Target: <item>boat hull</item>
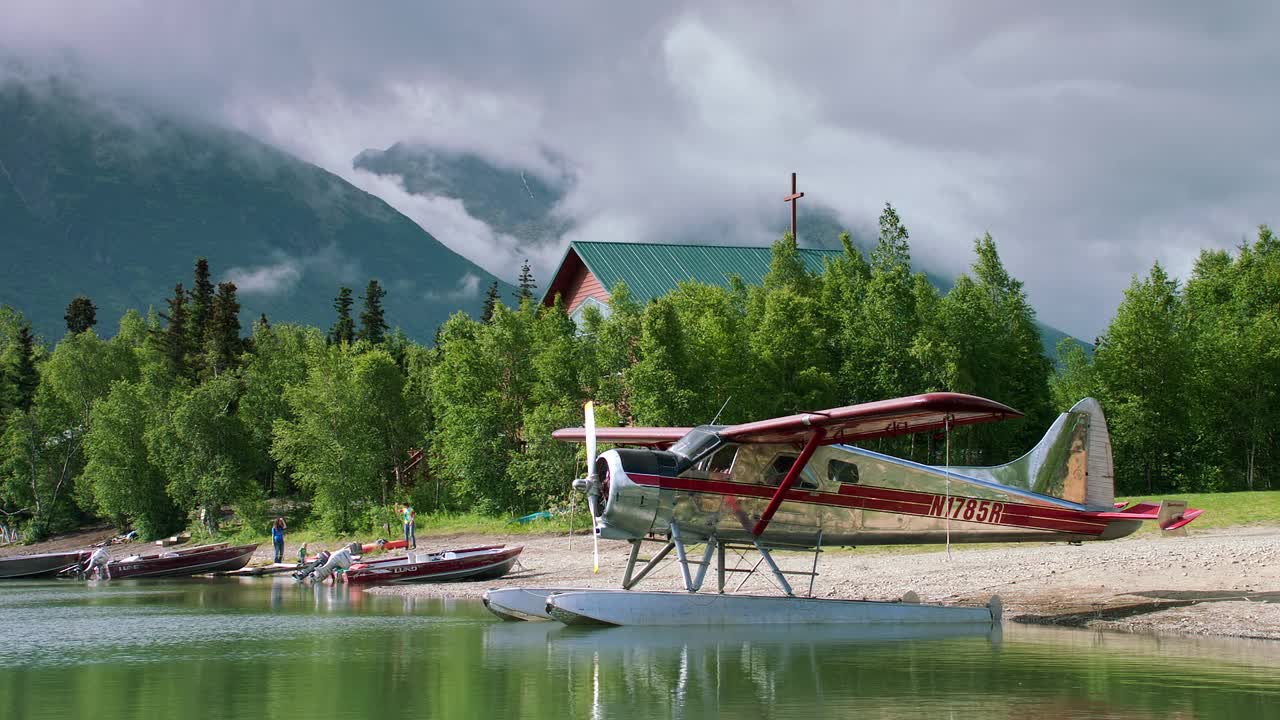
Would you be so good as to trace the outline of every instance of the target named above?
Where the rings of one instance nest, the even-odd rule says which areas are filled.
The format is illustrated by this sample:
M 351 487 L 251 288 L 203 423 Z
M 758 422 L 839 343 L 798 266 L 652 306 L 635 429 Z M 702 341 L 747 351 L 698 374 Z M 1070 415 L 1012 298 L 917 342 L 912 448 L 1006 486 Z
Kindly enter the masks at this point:
M 239 570 L 247 565 L 258 545 L 254 544 L 231 546 L 223 544 L 191 548 L 176 553 L 115 560 L 108 565 L 111 579 L 174 577 Z
M 970 623 L 991 625 L 1000 623 L 999 600 L 995 597 L 987 607 L 942 606 L 899 602 L 887 602 L 737 595 L 703 595 L 686 593 L 604 590 L 561 593 L 548 596 L 546 610 L 552 617 L 566 624 L 577 625 L 583 624 L 667 626 L 716 626 L 794 624 L 959 624 Z
M 359 585 L 370 584 L 394 584 L 412 582 L 446 582 L 453 581 L 494 579 L 504 576 L 514 565 L 524 547 L 505 548 L 500 546 L 444 552 L 428 556 L 422 560 L 417 560 L 415 556 L 389 559 L 352 567 L 346 574 L 346 582 Z
M 89 556 L 89 551 L 74 551 L 70 552 L 25 555 L 0 558 L 0 579 L 32 579 L 57 576 L 61 572 L 84 562 Z

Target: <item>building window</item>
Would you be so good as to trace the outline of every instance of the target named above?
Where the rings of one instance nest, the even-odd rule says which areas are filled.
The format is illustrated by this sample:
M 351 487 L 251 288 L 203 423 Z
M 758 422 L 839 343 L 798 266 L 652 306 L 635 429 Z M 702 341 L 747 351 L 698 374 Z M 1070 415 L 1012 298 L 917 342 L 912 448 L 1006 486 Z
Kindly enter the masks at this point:
M 607 318 L 611 313 L 611 309 L 609 305 L 593 297 L 586 297 L 570 315 L 580 329 L 583 323 L 583 313 L 587 307 L 596 307 L 602 316 Z

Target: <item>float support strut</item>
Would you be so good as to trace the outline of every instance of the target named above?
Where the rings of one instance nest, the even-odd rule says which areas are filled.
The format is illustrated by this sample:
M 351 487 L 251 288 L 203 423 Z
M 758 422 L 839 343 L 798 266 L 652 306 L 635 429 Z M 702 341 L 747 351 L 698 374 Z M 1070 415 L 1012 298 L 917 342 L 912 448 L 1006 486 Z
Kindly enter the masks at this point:
M 651 558 L 633 579 L 624 580 L 623 589 L 630 589 L 637 584 L 658 565 L 675 546 L 675 542 L 668 542 L 656 555 Z
M 717 539 L 713 534 L 707 540 L 701 565 L 697 574 L 693 582 L 693 591 L 697 592 L 701 588 L 711 561 L 711 557 L 717 545 Z
M 758 540 L 754 542 L 756 548 L 780 584 L 784 592 L 788 597 L 793 596 L 793 591 L 785 576 L 777 565 L 772 557 L 769 549 L 761 546 Z
M 628 588 L 631 584 L 631 580 L 634 568 L 637 561 L 640 548 L 642 542 L 639 538 L 631 541 L 631 547 L 623 581 L 623 588 Z
M 682 574 L 682 578 L 685 590 L 690 593 L 695 591 L 691 577 L 684 543 L 679 533 L 677 524 L 673 522 L 670 526 L 671 537 L 671 541 L 675 546 L 680 567 Z
M 725 588 L 725 583 L 726 549 L 723 543 L 719 543 L 717 547 L 718 587 L 718 592 L 723 595 Z

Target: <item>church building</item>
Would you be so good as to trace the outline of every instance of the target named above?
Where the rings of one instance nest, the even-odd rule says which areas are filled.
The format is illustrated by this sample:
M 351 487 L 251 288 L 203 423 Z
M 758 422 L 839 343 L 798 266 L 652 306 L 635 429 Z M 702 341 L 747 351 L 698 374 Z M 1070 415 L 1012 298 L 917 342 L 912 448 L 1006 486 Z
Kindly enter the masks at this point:
M 754 246 L 703 245 L 575 241 L 571 243 L 543 296 L 542 303 L 550 307 L 559 294 L 568 313 L 579 323 L 585 307 L 594 305 L 603 313 L 608 315 L 609 291 L 619 282 L 625 282 L 634 301 L 642 305 L 675 289 L 681 281 L 691 281 L 728 287 L 732 276 L 739 276 L 747 285 L 759 285 L 768 271 L 771 258 L 771 247 Z M 822 271 L 824 258 L 839 256 L 843 251 L 801 248 L 799 252 L 807 268 L 816 274 Z

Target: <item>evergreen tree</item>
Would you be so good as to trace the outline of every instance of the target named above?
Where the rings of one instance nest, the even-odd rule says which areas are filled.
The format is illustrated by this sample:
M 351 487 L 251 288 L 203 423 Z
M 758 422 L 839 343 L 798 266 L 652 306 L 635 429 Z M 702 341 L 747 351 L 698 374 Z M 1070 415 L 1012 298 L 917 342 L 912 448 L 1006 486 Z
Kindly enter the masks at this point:
M 521 267 L 521 271 L 518 280 L 518 291 L 515 295 L 518 304 L 527 301 L 532 302 L 536 300 L 533 292 L 537 287 L 533 277 L 528 259 L 525 259 Z
M 364 308 L 360 315 L 361 326 L 356 339 L 366 340 L 374 344 L 381 344 L 385 339 L 388 328 L 384 315 L 382 301 L 386 293 L 376 279 L 369 281 L 365 293 L 362 297 Z
M 480 322 L 489 323 L 493 316 L 496 305 L 500 302 L 498 288 L 498 281 L 494 280 L 487 290 Z
M 328 342 L 332 344 L 351 344 L 355 338 L 355 331 L 354 322 L 351 316 L 351 308 L 353 304 L 352 293 L 350 288 L 343 286 L 334 301 L 333 307 L 337 313 L 337 320 L 331 328 L 328 337 Z
M 16 391 L 16 406 L 25 412 L 31 409 L 40 381 L 40 376 L 36 364 L 36 348 L 35 339 L 29 324 L 23 324 L 19 330 L 14 367 L 9 373 Z
M 237 365 L 244 346 L 239 318 L 240 305 L 236 297 L 236 284 L 229 282 L 223 282 L 218 284 L 211 309 L 206 342 L 206 366 L 212 376 L 216 377 Z
M 89 297 L 81 295 L 75 298 L 68 304 L 64 318 L 69 332 L 77 334 L 85 331 L 96 325 L 96 307 Z
M 1157 262 L 1145 279 L 1134 278 L 1095 355 L 1095 368 L 1113 437 L 1117 492 L 1155 492 L 1172 490 L 1186 465 L 1182 454 L 1188 443 L 1187 381 L 1189 377 L 1185 305 L 1178 284 Z
M 908 395 L 919 388 L 923 373 L 911 351 L 919 330 L 915 286 L 911 271 L 908 232 L 891 205 L 887 204 L 880 220 L 880 237 L 872 255 L 871 270 L 858 323 L 858 348 L 854 355 L 872 360 L 862 366 L 849 368 L 854 376 L 844 379 L 858 401 Z
M 188 344 L 192 348 L 203 348 L 206 342 L 213 311 L 215 288 L 210 278 L 210 272 L 207 258 L 199 257 L 196 261 L 194 276 L 194 282 L 190 295 L 190 316 Z
M 178 283 L 175 287 L 173 297 L 167 300 L 168 312 L 159 316 L 167 322 L 167 326 L 161 334 L 160 343 L 172 373 L 176 376 L 191 378 L 192 374 L 188 361 L 191 348 L 189 343 L 191 335 L 189 324 L 190 319 L 187 308 L 188 297 L 182 284 Z
M 830 347 L 838 371 L 837 384 L 840 403 L 851 403 L 871 399 L 862 395 L 859 380 L 865 373 L 864 368 L 873 361 L 860 354 L 864 348 L 864 334 L 860 328 L 864 298 L 870 278 L 870 268 L 861 251 L 854 246 L 850 234 L 846 232 L 839 236 L 844 250 L 843 255 L 825 261 L 818 293 L 822 314 L 825 341 Z

